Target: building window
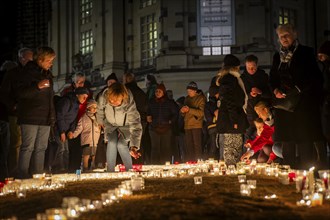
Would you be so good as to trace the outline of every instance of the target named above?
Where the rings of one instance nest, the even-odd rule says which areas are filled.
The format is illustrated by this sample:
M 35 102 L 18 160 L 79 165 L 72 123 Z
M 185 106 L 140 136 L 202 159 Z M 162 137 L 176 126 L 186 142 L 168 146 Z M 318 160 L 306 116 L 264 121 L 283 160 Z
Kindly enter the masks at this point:
M 228 46 L 224 46 L 220 47 L 203 47 L 203 55 L 207 56 L 208 55 L 223 55 L 230 54 L 231 52 L 231 48 Z
M 92 0 L 80 0 L 81 8 L 80 6 L 81 16 L 81 24 L 86 24 L 91 22 L 92 14 Z
M 152 5 L 156 4 L 156 0 L 140 0 L 140 9 L 151 6 Z
M 296 24 L 297 19 L 296 10 L 282 7 L 280 7 L 279 12 L 279 24 L 284 24 L 289 23 L 293 25 L 297 25 Z
M 92 53 L 93 49 L 93 35 L 92 30 L 89 30 L 81 33 L 80 42 L 80 49 L 83 55 L 87 54 Z
M 157 35 L 158 37 L 157 30 L 157 23 L 155 19 L 155 14 L 151 14 L 143 17 L 142 16 L 140 20 L 141 36 L 141 66 L 146 66 L 153 65 L 154 63 L 154 59 L 158 52 L 157 51 Z

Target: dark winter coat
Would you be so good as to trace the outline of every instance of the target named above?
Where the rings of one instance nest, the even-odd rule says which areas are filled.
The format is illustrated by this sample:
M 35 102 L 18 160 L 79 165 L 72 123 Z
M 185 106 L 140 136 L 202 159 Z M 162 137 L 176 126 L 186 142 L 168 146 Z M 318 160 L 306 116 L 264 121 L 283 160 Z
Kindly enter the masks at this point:
M 21 80 L 23 67 L 20 63 L 18 66 L 6 72 L 4 76 L 3 80 L 1 84 L 1 94 L 3 102 L 6 106 L 8 111 L 8 114 L 16 116 L 17 114 L 16 110 L 17 98 L 17 93 L 19 92 L 18 87 L 20 85 L 17 83 Z
M 56 104 L 56 119 L 57 131 L 60 133 L 58 134 L 65 133 L 72 131 L 72 133 L 75 129 L 77 124 L 77 118 L 80 104 L 77 97 L 75 93 L 72 92 L 65 95 L 59 99 L 59 100 Z
M 148 99 L 146 93 L 139 87 L 138 86 L 136 82 L 129 82 L 131 83 L 126 83 L 125 86 L 132 92 L 133 96 L 137 109 L 140 114 L 141 118 L 141 123 L 145 123 L 146 121 L 147 112 L 148 106 Z
M 150 127 L 152 131 L 153 130 L 154 130 L 158 127 L 167 127 L 167 129 L 171 129 L 171 124 L 176 122 L 177 120 L 178 114 L 178 110 L 173 100 L 168 99 L 167 97 L 164 97 L 160 100 L 156 100 L 156 98 L 150 101 L 149 104 L 148 112 L 147 116 L 152 116 L 152 122 Z
M 248 96 L 247 114 L 247 118 L 251 126 L 252 124 L 253 126 L 253 121 L 258 117 L 254 109 L 254 107 L 259 101 L 264 100 L 270 100 L 271 98 L 271 93 L 269 83 L 269 78 L 267 73 L 263 70 L 258 68 L 256 72 L 252 75 L 250 74 L 245 70 L 241 76 L 242 81 L 243 80 L 246 92 Z M 250 95 L 251 90 L 254 86 L 255 87 L 261 90 L 263 93 L 254 97 Z
M 322 133 L 320 115 L 320 107 L 322 96 L 322 75 L 318 67 L 314 54 L 313 49 L 299 44 L 291 59 L 291 63 L 282 63 L 280 66 L 280 57 L 279 53 L 276 53 L 273 58 L 273 62 L 270 74 L 270 82 L 272 91 L 277 88 L 282 89 L 283 93 L 289 87 L 294 87 L 296 84 L 302 91 L 300 101 L 297 106 L 294 113 L 278 109 L 274 110 L 276 115 L 274 124 L 276 128 L 274 135 L 274 141 L 289 141 L 298 142 L 323 140 Z
M 206 121 L 206 126 L 209 128 L 214 127 L 216 126 L 216 122 L 214 113 L 218 108 L 217 103 L 217 99 L 214 97 L 210 97 L 208 102 L 205 104 L 204 113 Z
M 55 111 L 53 99 L 54 96 L 52 75 L 50 71 L 46 71 L 39 67 L 35 61 L 29 61 L 23 68 L 23 73 L 18 83 L 18 89 L 17 93 L 18 101 L 17 107 L 18 121 L 19 124 L 42 125 L 54 125 L 55 121 Z M 39 89 L 37 85 L 40 81 L 46 79 L 48 79 L 51 85 L 47 88 Z
M 248 125 L 246 114 L 243 109 L 243 106 L 245 102 L 245 96 L 244 92 L 240 86 L 236 77 L 228 73 L 227 75 L 223 76 L 220 80 L 219 92 L 220 96 L 221 103 L 219 108 L 218 115 L 217 125 L 218 133 L 240 134 L 244 133 Z M 237 129 L 234 128 L 234 124 L 238 125 Z

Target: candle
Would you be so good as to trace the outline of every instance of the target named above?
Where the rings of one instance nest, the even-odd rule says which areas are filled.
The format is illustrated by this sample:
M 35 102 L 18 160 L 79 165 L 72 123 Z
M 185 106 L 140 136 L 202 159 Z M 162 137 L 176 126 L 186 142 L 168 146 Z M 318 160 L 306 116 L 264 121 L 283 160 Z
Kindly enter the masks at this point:
M 194 182 L 197 186 L 198 185 L 202 184 L 202 176 L 195 176 L 194 178 Z
M 314 170 L 315 168 L 313 167 L 309 169 L 308 176 L 309 188 L 310 192 L 314 192 L 314 185 L 315 181 L 314 176 Z
M 323 204 L 323 195 L 320 193 L 314 193 L 311 200 L 311 206 L 318 206 Z
M 325 189 L 328 189 L 328 177 L 326 172 L 324 172 L 323 175 L 323 180 L 325 187 Z
M 251 191 L 250 187 L 246 184 L 241 184 L 240 187 L 240 192 L 242 196 L 250 196 L 251 192 Z

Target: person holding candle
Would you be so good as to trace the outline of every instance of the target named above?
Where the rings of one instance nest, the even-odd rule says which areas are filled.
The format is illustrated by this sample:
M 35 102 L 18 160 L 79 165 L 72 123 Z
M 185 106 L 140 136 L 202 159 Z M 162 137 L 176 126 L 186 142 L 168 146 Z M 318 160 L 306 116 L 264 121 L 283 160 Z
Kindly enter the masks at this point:
M 272 125 L 272 127 L 264 123 L 263 119 L 259 118 L 258 118 L 254 120 L 255 126 L 257 130 L 257 135 L 255 139 L 251 140 L 247 140 L 247 141 L 244 146 L 248 149 L 247 152 L 242 155 L 241 160 L 242 161 L 248 161 L 250 157 L 254 155 L 255 153 L 259 152 L 259 154 L 257 160 L 258 163 L 272 163 L 276 158 L 276 156 L 272 150 L 273 143 L 272 136 L 274 132 L 274 128 Z
M 275 109 L 275 116 L 274 124 L 276 128 L 274 132 L 274 141 L 281 143 L 283 151 L 283 163 L 291 166 L 291 168 L 302 169 L 307 169 L 315 164 L 320 157 L 319 150 L 325 148 L 320 116 L 320 109 L 322 97 L 322 75 L 317 65 L 314 53 L 312 48 L 302 45 L 298 40 L 297 32 L 293 25 L 289 24 L 278 25 L 276 31 L 280 45 L 280 50 L 274 55 L 272 67 L 270 71 L 270 83 L 275 99 L 282 99 L 289 98 L 285 95 L 291 90 L 298 87 L 301 92 L 299 100 L 293 113 L 282 109 Z
M 106 157 L 107 157 L 107 170 L 111 172 L 115 171 L 117 152 L 118 151 L 125 166 L 126 171 L 132 169 L 132 157 L 137 158 L 140 156 L 139 150 L 142 133 L 142 127 L 139 113 L 137 109 L 131 92 L 125 86 L 117 82 L 107 88 L 98 101 L 98 107 L 96 116 L 98 124 L 103 127 L 104 127 L 105 135 L 108 141 Z

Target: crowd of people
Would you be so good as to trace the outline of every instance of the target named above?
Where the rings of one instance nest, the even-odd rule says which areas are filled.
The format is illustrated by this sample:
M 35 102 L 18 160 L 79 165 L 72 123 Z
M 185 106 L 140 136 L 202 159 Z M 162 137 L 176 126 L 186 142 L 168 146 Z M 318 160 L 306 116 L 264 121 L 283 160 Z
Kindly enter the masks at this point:
M 133 73 L 125 73 L 120 81 L 113 72 L 106 79 L 106 86 L 94 96 L 92 92 L 86 85 L 86 76 L 78 71 L 72 77 L 72 84 L 62 90 L 61 95 L 54 95 L 53 78 L 50 68 L 56 56 L 55 51 L 49 47 L 39 47 L 35 52 L 28 48 L 21 49 L 18 54 L 19 64 L 8 62 L 2 65 L 2 70 L 5 74 L 2 80 L 0 106 L 1 180 L 10 176 L 18 178 L 30 178 L 33 174 L 45 172 L 58 173 L 73 172 L 82 168 L 84 173 L 99 167 L 113 173 L 117 164 L 123 163 L 126 170 L 132 169 L 134 164 L 159 164 L 194 161 L 201 159 L 213 158 L 224 161 L 228 165 L 243 161 L 247 163 L 253 158 L 262 163 L 270 163 L 277 162 L 289 165 L 293 168 L 306 169 L 312 166 L 319 168 L 329 168 L 327 147 L 330 142 L 330 41 L 325 41 L 318 50 L 318 58 L 314 56 L 313 49 L 299 43 L 297 33 L 292 25 L 284 24 L 277 27 L 276 31 L 279 41 L 280 50 L 274 54 L 271 70 L 268 74 L 258 66 L 258 58 L 252 54 L 245 57 L 244 70 L 241 74 L 241 62 L 236 56 L 229 54 L 224 57 L 223 64 L 217 75 L 211 80 L 207 96 L 193 80 L 186 87 L 187 95 L 174 100 L 172 91 L 166 89 L 165 83 L 158 83 L 154 75 L 146 75 L 147 91 L 143 90 L 138 86 Z M 294 110 L 281 108 L 274 104 L 280 101 L 291 101 L 291 90 L 299 91 Z

